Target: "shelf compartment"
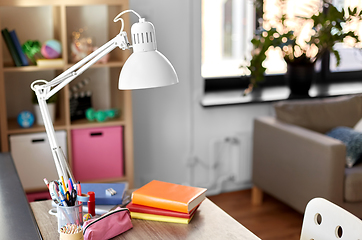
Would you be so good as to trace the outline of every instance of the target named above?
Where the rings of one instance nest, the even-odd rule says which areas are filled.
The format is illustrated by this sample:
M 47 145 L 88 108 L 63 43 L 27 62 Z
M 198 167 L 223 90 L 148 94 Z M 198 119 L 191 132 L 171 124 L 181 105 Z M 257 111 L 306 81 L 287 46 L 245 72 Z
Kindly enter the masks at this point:
M 73 43 L 73 36 L 77 36 L 77 38 L 84 38 L 93 43 L 90 44 L 94 47 L 100 47 L 118 34 L 119 34 L 121 26 L 120 22 L 114 23 L 113 18 L 117 16 L 117 14 L 121 12 L 123 8 L 121 5 L 114 5 L 110 6 L 102 5 L 90 5 L 86 6 L 66 6 L 66 29 L 68 45 L 67 53 L 68 55 L 68 64 L 73 64 L 89 54 L 84 53 L 82 57 L 77 57 L 77 61 L 72 60 L 72 54 L 71 50 Z M 122 50 L 117 47 L 109 53 L 109 62 L 114 63 L 120 63 L 125 61 L 126 57 Z M 82 47 L 72 48 L 75 49 L 81 50 Z M 108 16 L 105 20 L 102 16 L 104 15 Z M 124 20 L 128 23 L 128 18 Z M 124 29 L 128 29 L 126 24 Z M 87 47 L 83 48 L 87 50 Z
M 35 72 L 49 70 L 57 70 L 64 71 L 70 67 L 74 65 L 75 64 L 68 64 L 64 67 L 42 67 L 34 66 L 36 65 L 30 66 L 14 67 L 12 64 L 8 63 L 7 63 L 3 69 L 4 72 Z M 90 68 L 98 68 L 115 67 L 119 67 L 119 68 L 123 67 L 124 63 L 124 61 L 110 61 L 107 63 L 97 63 L 91 66 Z
M 55 27 L 54 22 L 57 20 L 53 18 L 54 12 L 58 11 L 59 7 L 54 7 L 47 5 L 48 6 L 32 7 L 0 7 L 0 15 L 1 29 L 8 28 L 8 31 L 15 30 L 19 39 L 20 44 L 24 44 L 28 40 L 36 40 L 40 42 L 40 43 L 44 43 L 46 40 L 53 39 L 60 35 L 59 29 Z M 8 68 L 9 62 L 11 66 L 15 67 L 10 54 L 3 40 L 3 38 L 1 35 L 2 49 L 2 53 L 3 63 L 7 64 L 3 66 Z M 48 21 L 38 21 L 37 18 L 46 19 Z M 21 16 L 21 19 L 26 19 L 26 21 L 19 21 L 19 16 Z M 36 18 L 33 16 L 37 16 Z
M 38 7 L 52 5 L 52 6 L 65 5 L 72 5 L 76 6 L 88 4 L 88 5 L 93 4 L 124 4 L 128 3 L 127 1 L 123 0 L 89 0 L 85 2 L 84 0 L 51 0 L 53 1 L 45 0 L 23 0 L 19 1 L 9 0 L 1 0 L 0 6 L 4 6 L 23 7 Z
M 0 2 L 0 26 L 10 30 L 15 29 L 22 44 L 27 40 L 38 40 L 42 43 L 50 39 L 56 39 L 61 41 L 63 49 L 62 57 L 66 64 L 62 67 L 53 67 L 47 68 L 35 66 L 15 67 L 1 37 L 2 45 L 0 51 L 0 93 L 0 113 L 1 151 L 10 151 L 9 140 L 10 135 L 26 134 L 30 133 L 45 132 L 45 127 L 34 124 L 31 128 L 21 128 L 18 124 L 16 118 L 20 111 L 32 111 L 33 107 L 30 100 L 32 92 L 30 85 L 34 80 L 43 79 L 50 81 L 73 65 L 69 59 L 70 37 L 74 27 L 82 27 L 83 23 L 93 31 L 97 46 L 101 46 L 120 33 L 121 22 L 114 23 L 113 20 L 116 15 L 129 8 L 128 0 L 56 0 L 52 1 L 46 0 L 23 0 L 19 1 L 6 0 Z M 80 76 L 60 90 L 60 98 L 58 98 L 57 115 L 53 124 L 55 131 L 62 130 L 67 131 L 68 161 L 72 168 L 72 147 L 71 131 L 85 128 L 122 127 L 124 131 L 124 175 L 122 176 L 95 180 L 99 182 L 107 182 L 128 181 L 131 189 L 133 185 L 133 142 L 132 119 L 132 106 L 131 91 L 118 91 L 118 84 L 119 74 L 126 60 L 132 51 L 117 48 L 110 52 L 109 62 L 95 64 Z M 121 110 L 120 117 L 102 122 L 90 122 L 86 119 L 71 121 L 69 98 L 71 94 L 71 85 L 86 77 L 90 77 L 94 84 L 93 90 L 95 94 L 93 107 L 97 110 L 103 110 L 117 108 Z M 130 35 L 129 13 L 122 16 L 125 24 L 124 29 Z M 89 9 L 97 10 L 96 14 L 83 14 Z M 26 189 L 27 192 L 36 191 L 45 189 Z M 31 21 L 18 21 L 20 16 Z M 44 21 L 40 19 L 47 19 L 50 21 Z M 100 8 L 103 12 L 97 12 Z M 92 23 L 96 24 L 94 29 Z M 74 16 L 72 12 L 77 12 Z
M 62 70 L 65 68 L 63 67 L 47 67 L 29 66 L 16 67 L 12 66 L 7 66 L 3 68 L 4 72 L 34 72 L 48 70 Z
M 31 127 L 29 128 L 21 128 L 17 122 L 17 120 L 15 119 L 9 119 L 8 122 L 8 134 L 15 134 L 28 133 L 43 132 L 45 131 L 45 127 L 43 125 L 39 125 L 35 124 Z M 60 119 L 56 119 L 53 124 L 55 130 L 65 130 L 66 128 L 65 122 Z

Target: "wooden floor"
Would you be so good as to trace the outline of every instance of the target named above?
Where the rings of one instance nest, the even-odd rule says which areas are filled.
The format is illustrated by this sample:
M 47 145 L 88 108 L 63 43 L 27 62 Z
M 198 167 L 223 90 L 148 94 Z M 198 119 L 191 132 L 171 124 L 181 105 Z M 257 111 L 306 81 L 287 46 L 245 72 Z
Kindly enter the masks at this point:
M 294 210 L 272 197 L 265 194 L 262 206 L 251 206 L 251 190 L 243 190 L 241 191 L 225 193 L 213 196 L 208 196 L 209 199 L 256 235 L 263 240 L 299 240 L 303 218 L 302 214 Z

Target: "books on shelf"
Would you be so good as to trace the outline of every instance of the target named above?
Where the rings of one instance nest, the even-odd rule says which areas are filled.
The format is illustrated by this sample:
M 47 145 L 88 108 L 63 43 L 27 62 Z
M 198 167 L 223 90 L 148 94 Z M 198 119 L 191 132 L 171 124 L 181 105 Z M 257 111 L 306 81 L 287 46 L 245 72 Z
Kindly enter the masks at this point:
M 206 189 L 188 186 L 187 186 L 154 180 L 138 189 L 132 193 L 132 201 L 126 206 L 129 208 L 132 218 L 135 218 L 147 220 L 167 222 L 180 223 L 188 224 L 190 222 L 201 203 L 206 197 Z
M 14 42 L 13 42 L 9 32 L 7 28 L 4 28 L 1 32 L 6 45 L 15 64 L 15 66 L 22 66 L 22 63 L 19 55 L 16 49 Z
M 55 59 L 37 59 L 36 62 L 37 66 L 42 67 L 62 67 L 64 66 L 64 62 L 62 58 L 57 58 Z
M 81 183 L 81 189 L 82 193 L 86 193 L 90 191 L 96 192 L 95 193 L 95 204 L 98 205 L 115 205 L 122 204 L 124 192 L 128 189 L 128 183 L 126 182 L 121 182 L 117 183 Z M 118 193 L 114 194 L 116 195 L 110 196 L 106 194 L 106 190 L 108 189 L 111 188 L 113 189 Z
M 171 183 L 154 180 L 147 184 L 132 193 L 132 203 L 142 205 L 158 208 L 180 212 L 188 213 L 194 208 L 202 202 L 206 197 L 206 190 L 208 189 L 189 186 L 187 186 Z
M 11 30 L 13 31 L 10 31 L 10 36 L 13 43 L 15 47 L 17 53 L 20 59 L 22 67 L 23 66 L 28 66 L 29 64 L 28 60 L 24 52 L 23 51 L 20 43 L 16 33 L 15 30 Z

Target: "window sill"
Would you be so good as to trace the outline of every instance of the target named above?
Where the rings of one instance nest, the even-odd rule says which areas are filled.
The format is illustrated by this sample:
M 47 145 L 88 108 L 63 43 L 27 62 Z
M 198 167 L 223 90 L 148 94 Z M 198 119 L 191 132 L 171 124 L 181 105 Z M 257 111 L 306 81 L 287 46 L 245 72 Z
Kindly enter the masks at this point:
M 201 100 L 201 105 L 204 107 L 208 107 L 230 105 L 244 104 L 259 103 L 267 103 L 284 100 L 308 99 L 315 98 L 320 98 L 344 95 L 355 94 L 362 93 L 362 82 L 345 82 L 341 83 L 319 84 L 314 84 L 311 88 L 309 92 L 309 96 L 290 96 L 290 89 L 286 86 L 274 86 L 258 88 L 254 89 L 250 94 L 243 96 L 243 89 L 235 90 L 225 90 L 219 91 L 215 90 L 206 92 Z

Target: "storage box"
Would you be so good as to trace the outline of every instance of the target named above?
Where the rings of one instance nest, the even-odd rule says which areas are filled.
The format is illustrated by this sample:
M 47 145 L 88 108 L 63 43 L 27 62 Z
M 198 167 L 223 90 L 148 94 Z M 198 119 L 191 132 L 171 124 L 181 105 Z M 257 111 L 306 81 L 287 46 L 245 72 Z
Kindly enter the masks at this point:
M 123 129 L 120 125 L 115 127 L 111 127 L 93 128 L 72 130 L 72 148 L 73 170 L 74 176 L 77 181 L 86 181 L 121 177 L 124 175 L 123 171 L 124 167 L 123 144 Z
M 49 191 L 45 191 L 43 192 L 27 193 L 26 196 L 28 200 L 28 202 L 40 201 L 45 200 L 51 200 L 51 197 Z
M 55 180 L 59 178 L 57 172 L 47 135 L 44 131 L 43 133 L 39 133 L 15 135 L 10 135 L 10 147 L 12 156 L 22 184 L 25 191 L 26 190 L 35 190 L 47 187 L 42 179 L 46 178 L 50 181 Z M 61 148 L 64 152 L 65 156 L 67 156 L 66 131 L 55 131 L 55 136 Z

